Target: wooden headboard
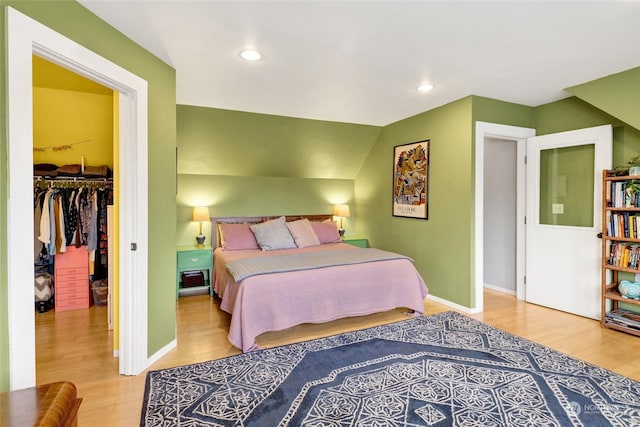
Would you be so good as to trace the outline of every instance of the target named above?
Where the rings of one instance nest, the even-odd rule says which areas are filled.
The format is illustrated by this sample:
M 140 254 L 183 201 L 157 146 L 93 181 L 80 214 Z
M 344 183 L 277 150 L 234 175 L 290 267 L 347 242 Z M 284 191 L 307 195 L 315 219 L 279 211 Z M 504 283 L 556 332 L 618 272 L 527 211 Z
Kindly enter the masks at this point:
M 243 223 L 254 224 L 263 222 L 269 220 L 278 218 L 283 215 L 278 215 L 274 216 L 263 216 L 241 217 L 211 217 L 211 223 L 212 245 L 215 250 L 221 243 L 220 238 L 218 224 L 223 223 L 241 224 Z M 303 219 L 307 219 L 310 221 L 320 221 L 331 220 L 334 216 L 331 214 L 313 214 L 311 215 L 284 215 L 287 223 L 288 222 Z

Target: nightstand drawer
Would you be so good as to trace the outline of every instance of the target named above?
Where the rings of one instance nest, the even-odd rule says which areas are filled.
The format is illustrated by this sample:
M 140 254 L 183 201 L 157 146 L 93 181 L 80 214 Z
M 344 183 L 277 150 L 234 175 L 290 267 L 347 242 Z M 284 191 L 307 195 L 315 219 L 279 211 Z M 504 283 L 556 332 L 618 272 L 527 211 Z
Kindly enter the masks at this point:
M 211 296 L 211 285 L 213 274 L 213 255 L 211 246 L 177 246 L 177 255 L 176 294 L 176 300 L 183 290 L 185 295 L 200 291 L 208 291 Z M 184 284 L 182 282 L 182 272 L 201 272 L 203 280 L 199 280 L 198 285 L 188 282 Z
M 347 238 L 343 240 L 343 242 L 351 245 L 356 246 L 363 248 L 367 248 L 369 247 L 369 243 L 367 238 Z
M 205 250 L 203 251 L 194 251 L 178 252 L 177 257 L 177 265 L 178 269 L 199 268 L 208 268 L 212 263 L 211 255 L 211 251 Z

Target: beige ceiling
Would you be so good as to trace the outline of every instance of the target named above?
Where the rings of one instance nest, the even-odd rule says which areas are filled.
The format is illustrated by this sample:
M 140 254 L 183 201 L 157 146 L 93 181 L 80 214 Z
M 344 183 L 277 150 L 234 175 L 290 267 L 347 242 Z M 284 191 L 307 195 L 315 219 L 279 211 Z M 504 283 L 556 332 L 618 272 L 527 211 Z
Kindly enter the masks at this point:
M 640 66 L 640 1 L 455 1 L 300 1 L 78 0 L 82 4 L 123 33 L 176 69 L 177 103 L 182 104 L 364 124 L 385 125 L 472 94 L 533 106 L 539 105 L 570 96 L 562 89 L 601 77 Z M 242 62 L 237 54 L 244 47 L 256 47 L 264 53 L 264 59 L 256 63 Z M 420 94 L 414 89 L 426 80 L 436 87 L 429 94 Z

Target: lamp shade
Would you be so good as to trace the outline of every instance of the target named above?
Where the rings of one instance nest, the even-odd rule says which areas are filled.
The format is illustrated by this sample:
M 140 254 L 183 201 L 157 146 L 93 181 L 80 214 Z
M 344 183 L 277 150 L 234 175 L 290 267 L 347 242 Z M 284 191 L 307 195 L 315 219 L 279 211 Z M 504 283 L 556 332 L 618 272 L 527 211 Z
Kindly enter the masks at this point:
M 207 207 L 194 207 L 192 213 L 192 221 L 203 222 L 210 221 L 210 217 L 209 208 Z
M 346 204 L 338 204 L 340 205 L 335 205 L 333 211 L 333 216 L 342 217 L 349 217 L 350 215 L 349 206 Z

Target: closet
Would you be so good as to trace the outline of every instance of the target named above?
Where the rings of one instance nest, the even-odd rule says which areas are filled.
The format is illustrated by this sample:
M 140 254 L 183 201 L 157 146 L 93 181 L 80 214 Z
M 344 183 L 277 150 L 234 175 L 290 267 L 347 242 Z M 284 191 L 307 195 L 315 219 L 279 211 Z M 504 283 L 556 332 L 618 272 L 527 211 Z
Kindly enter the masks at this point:
M 65 359 L 91 360 L 118 355 L 118 345 L 117 302 L 117 246 L 110 241 L 117 236 L 118 225 L 111 212 L 117 213 L 118 166 L 117 161 L 117 96 L 114 91 L 37 56 L 33 56 L 33 137 L 34 263 L 35 267 L 34 292 L 36 327 L 37 381 L 55 381 Z M 49 281 L 53 289 L 47 293 L 46 287 Z M 80 371 L 77 375 L 89 375 Z
M 60 178 L 36 176 L 34 180 L 34 240 L 35 290 L 36 308 L 40 313 L 52 308 L 60 312 L 69 310 L 86 309 L 93 305 L 106 305 L 108 300 L 108 263 L 109 255 L 107 206 L 113 205 L 112 179 Z

